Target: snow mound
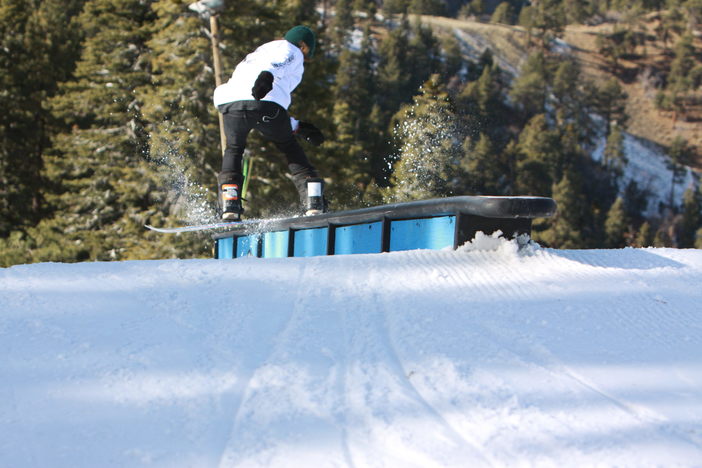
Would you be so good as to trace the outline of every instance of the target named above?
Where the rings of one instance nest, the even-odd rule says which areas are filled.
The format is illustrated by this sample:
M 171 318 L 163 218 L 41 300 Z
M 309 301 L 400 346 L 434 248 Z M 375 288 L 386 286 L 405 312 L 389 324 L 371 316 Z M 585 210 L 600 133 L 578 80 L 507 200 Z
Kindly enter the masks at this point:
M 503 237 L 503 232 L 499 230 L 489 235 L 482 232 L 477 232 L 475 238 L 461 246 L 456 250 L 459 252 L 495 252 L 502 256 L 532 255 L 541 248 L 538 244 L 530 239 L 529 235 L 523 234 L 514 239 L 507 239 Z

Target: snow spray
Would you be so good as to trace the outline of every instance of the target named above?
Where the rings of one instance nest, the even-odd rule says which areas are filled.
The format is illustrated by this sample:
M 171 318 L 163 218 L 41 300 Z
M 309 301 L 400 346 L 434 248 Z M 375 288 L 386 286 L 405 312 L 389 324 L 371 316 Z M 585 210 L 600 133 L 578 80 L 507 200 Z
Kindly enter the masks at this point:
M 386 202 L 401 202 L 451 194 L 448 185 L 451 174 L 459 163 L 460 153 L 460 138 L 456 138 L 457 130 L 453 115 L 443 112 L 421 112 L 416 104 L 406 112 L 406 118 L 393 129 L 394 136 L 401 144 L 399 152 L 388 159 L 388 164 L 393 166 L 394 172 L 392 189 L 386 198 Z
M 210 223 L 218 220 L 216 207 L 208 200 L 209 190 L 189 178 L 186 167 L 192 166 L 192 161 L 182 152 L 176 149 L 176 144 L 172 141 L 161 141 L 165 148 L 155 154 L 151 153 L 151 158 L 159 167 L 158 174 L 163 187 L 167 190 L 167 201 L 175 207 L 177 212 L 182 212 L 186 224 L 201 224 Z

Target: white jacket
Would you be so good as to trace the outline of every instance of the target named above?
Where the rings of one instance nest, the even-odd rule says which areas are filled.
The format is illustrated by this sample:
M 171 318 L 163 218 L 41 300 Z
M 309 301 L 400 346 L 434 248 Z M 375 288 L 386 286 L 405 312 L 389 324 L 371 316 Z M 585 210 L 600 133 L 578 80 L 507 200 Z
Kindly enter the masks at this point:
M 291 94 L 301 81 L 304 70 L 304 56 L 300 49 L 286 40 L 276 40 L 262 45 L 253 52 L 247 55 L 245 59 L 238 64 L 229 80 L 216 88 L 213 99 L 215 106 L 242 100 L 254 100 L 251 91 L 256 79 L 262 71 L 268 71 L 274 75 L 273 88 L 262 100 L 275 102 L 287 110 L 291 102 Z

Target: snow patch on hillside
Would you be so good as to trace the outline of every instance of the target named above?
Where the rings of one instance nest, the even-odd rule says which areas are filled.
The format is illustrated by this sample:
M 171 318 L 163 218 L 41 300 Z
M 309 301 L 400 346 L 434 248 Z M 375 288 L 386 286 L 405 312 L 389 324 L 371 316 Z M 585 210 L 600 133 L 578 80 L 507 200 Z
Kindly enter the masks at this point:
M 684 192 L 689 189 L 696 190 L 700 183 L 698 175 L 688 167 L 684 168 L 685 174 L 673 184 L 673 172 L 670 165 L 670 159 L 661 148 L 650 142 L 646 142 L 624 131 L 624 151 L 628 161 L 619 185 L 622 194 L 630 182 L 636 182 L 639 189 L 645 191 L 647 198 L 647 208 L 643 214 L 647 217 L 658 217 L 662 215 L 661 207 L 670 205 L 671 199 L 677 208 L 682 207 Z M 607 139 L 601 138 L 592 154 L 593 160 L 602 161 Z

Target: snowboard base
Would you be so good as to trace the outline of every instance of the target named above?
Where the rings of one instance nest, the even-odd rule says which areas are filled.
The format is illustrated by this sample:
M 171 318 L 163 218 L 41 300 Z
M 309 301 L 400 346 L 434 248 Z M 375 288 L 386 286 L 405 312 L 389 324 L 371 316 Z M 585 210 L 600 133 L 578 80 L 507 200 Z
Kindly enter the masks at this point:
M 157 227 L 149 225 L 145 225 L 146 228 L 153 231 L 163 233 L 171 233 L 192 232 L 231 228 L 240 225 L 257 223 L 262 220 L 250 219 L 243 219 L 245 220 L 231 221 L 226 221 L 196 225 L 192 225 L 173 227 Z

